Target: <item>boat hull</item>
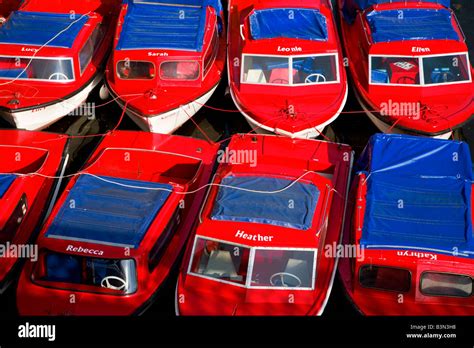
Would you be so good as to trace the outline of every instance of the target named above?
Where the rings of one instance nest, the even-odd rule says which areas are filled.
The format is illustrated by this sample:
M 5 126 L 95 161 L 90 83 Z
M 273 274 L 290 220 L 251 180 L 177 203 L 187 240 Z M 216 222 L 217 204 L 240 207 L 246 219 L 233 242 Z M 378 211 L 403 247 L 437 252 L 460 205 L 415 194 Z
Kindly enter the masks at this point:
M 22 111 L 0 111 L 0 114 L 5 120 L 18 129 L 34 131 L 42 130 L 64 117 L 74 114 L 74 111 L 86 102 L 89 95 L 95 87 L 99 84 L 103 77 L 103 73 L 97 75 L 94 79 L 78 92 L 71 96 L 63 100 L 46 105 L 38 105 L 37 107 Z

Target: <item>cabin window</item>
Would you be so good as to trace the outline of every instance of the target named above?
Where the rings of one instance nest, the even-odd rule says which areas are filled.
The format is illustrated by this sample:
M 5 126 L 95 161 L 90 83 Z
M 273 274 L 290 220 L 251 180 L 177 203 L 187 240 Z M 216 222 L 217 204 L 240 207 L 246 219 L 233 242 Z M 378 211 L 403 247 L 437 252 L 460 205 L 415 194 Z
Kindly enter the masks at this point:
M 219 41 L 218 30 L 216 26 L 214 33 L 210 46 L 207 51 L 204 60 L 204 76 L 207 76 L 207 73 L 210 71 L 217 56 L 219 48 Z
M 309 85 L 339 82 L 337 55 L 308 56 L 289 57 L 269 56 L 243 55 L 243 61 L 242 82 L 252 84 L 291 85 Z
M 68 82 L 74 80 L 74 76 L 72 59 L 68 58 L 54 59 L 47 58 L 19 57 L 12 57 L 0 56 L 0 79 L 17 80 L 36 80 L 60 82 Z
M 363 287 L 389 291 L 404 292 L 409 292 L 411 285 L 411 275 L 409 270 L 386 267 L 368 265 L 360 267 L 359 278 L 360 283 Z
M 293 57 L 292 61 L 293 69 L 293 84 L 314 84 L 338 81 L 338 72 L 337 74 L 338 65 L 335 55 L 328 55 L 326 56 L 317 56 Z
M 132 61 L 127 60 L 118 62 L 117 67 L 117 73 L 119 78 L 124 79 L 150 80 L 155 78 L 155 68 L 154 64 L 150 62 L 140 61 Z
M 431 57 L 423 58 L 423 64 L 425 83 L 429 85 L 432 84 L 443 84 L 470 81 L 470 68 L 468 62 L 467 54 L 458 54 L 456 55 L 451 55 Z
M 103 36 L 103 32 L 102 28 L 99 24 L 94 31 L 81 50 L 79 54 L 79 59 L 81 75 L 82 75 L 86 68 L 90 63 L 95 53 L 96 53 Z
M 157 241 L 150 251 L 148 263 L 150 272 L 154 270 L 158 265 L 164 253 L 175 233 L 180 222 L 180 209 L 178 208 L 158 239 Z
M 1 230 L 0 228 L 0 244 L 3 244 L 7 242 L 11 242 L 15 236 L 19 227 L 24 219 L 28 210 L 27 196 L 23 194 L 16 206 L 12 214 Z M 0 253 L 0 257 L 2 256 Z
M 194 61 L 170 61 L 161 63 L 160 70 L 160 78 L 163 80 L 197 80 L 199 76 L 200 72 L 200 67 L 198 62 Z
M 420 85 L 420 62 L 419 58 L 413 57 L 389 57 L 373 56 L 371 59 L 371 69 L 370 80 L 372 84 L 403 85 Z
M 314 283 L 315 261 L 315 251 L 297 250 L 261 249 L 256 249 L 254 258 L 250 287 L 261 287 L 265 288 L 269 287 L 286 288 L 305 288 L 309 289 L 313 288 Z
M 255 56 L 244 55 L 243 67 L 242 82 L 246 83 L 259 84 L 286 85 L 290 84 L 290 66 L 288 57 Z
M 191 273 L 232 283 L 245 285 L 247 278 L 247 272 L 250 250 L 249 248 L 229 243 L 225 243 L 197 237 L 195 244 L 191 265 Z
M 137 289 L 136 265 L 134 260 L 120 260 L 93 258 L 51 252 L 47 252 L 42 258 L 43 264 L 41 267 L 37 267 L 34 277 L 38 281 L 88 286 L 91 287 L 91 293 L 93 288 L 100 288 L 106 291 L 117 294 L 133 294 Z
M 426 272 L 422 274 L 420 282 L 420 289 L 423 294 L 429 296 L 437 296 L 460 297 L 468 297 L 472 295 L 473 287 L 473 281 L 469 276 L 443 273 Z

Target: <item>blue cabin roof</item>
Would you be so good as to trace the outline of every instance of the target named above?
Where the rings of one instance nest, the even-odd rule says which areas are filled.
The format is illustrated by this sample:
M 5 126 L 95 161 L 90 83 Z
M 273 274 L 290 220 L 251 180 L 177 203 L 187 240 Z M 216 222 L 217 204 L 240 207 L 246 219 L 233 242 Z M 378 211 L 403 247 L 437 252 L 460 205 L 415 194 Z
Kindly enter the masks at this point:
M 207 5 L 215 8 L 219 16 L 222 8 L 219 0 L 128 0 L 128 8 L 116 50 L 165 49 L 193 51 L 202 52 L 205 29 Z
M 0 27 L 0 44 L 19 44 L 37 46 L 68 48 L 72 47 L 78 35 L 88 20 L 88 16 L 77 15 L 73 17 L 69 14 L 15 11 L 11 14 L 5 24 Z
M 450 7 L 450 0 L 397 0 L 343 0 L 343 10 L 344 18 L 349 22 L 353 21 L 358 10 L 364 10 L 370 8 L 371 6 L 388 3 L 399 3 L 403 4 L 408 3 L 418 3 L 422 2 L 427 3 L 436 3 L 448 8 Z
M 453 27 L 451 12 L 447 10 L 421 9 L 405 9 L 401 10 L 391 10 L 379 11 L 375 10 L 367 14 L 367 19 L 370 26 L 374 43 L 399 41 L 410 40 L 459 40 L 459 36 Z
M 68 240 L 82 241 L 114 246 L 137 248 L 160 210 L 170 195 L 173 188 L 172 185 L 108 177 L 96 177 L 88 175 L 81 175 L 69 193 L 67 198 L 47 232 L 46 237 Z
M 401 135 L 378 134 L 372 137 L 358 164 L 359 168 L 367 173 L 366 210 L 361 242 L 363 247 L 375 249 L 410 249 L 452 254 L 456 250 L 461 256 L 474 257 L 474 244 L 471 220 L 471 196 L 472 168 L 469 148 L 466 143 Z
M 2 174 L 4 175 L 0 175 L 0 198 L 2 198 L 5 194 L 9 188 L 15 180 L 16 179 L 16 175 L 10 174 Z
M 228 176 L 223 179 L 218 193 L 211 217 L 214 220 L 257 223 L 306 230 L 311 227 L 313 218 L 320 193 L 318 188 L 311 184 L 298 182 L 292 186 L 288 187 L 293 181 L 269 177 L 241 176 Z M 289 202 L 295 202 L 290 209 Z M 279 190 L 283 191 L 276 193 L 272 193 Z
M 309 40 L 318 41 L 327 41 L 328 34 L 326 18 L 321 14 L 319 10 L 309 9 L 287 8 L 272 9 L 255 10 L 250 17 L 250 26 L 252 38 L 256 40 L 278 38 L 288 38 Z

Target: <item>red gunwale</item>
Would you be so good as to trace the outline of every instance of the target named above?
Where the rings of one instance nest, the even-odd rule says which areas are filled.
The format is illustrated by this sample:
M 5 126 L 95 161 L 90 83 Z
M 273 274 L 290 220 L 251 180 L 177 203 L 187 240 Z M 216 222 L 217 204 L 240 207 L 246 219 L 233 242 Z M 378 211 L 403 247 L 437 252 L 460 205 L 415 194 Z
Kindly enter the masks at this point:
M 193 191 L 207 184 L 210 177 L 218 146 L 201 140 L 182 137 L 148 133 L 125 131 L 117 131 L 106 136 L 81 173 L 86 173 L 147 181 L 170 183 L 173 187 L 173 192 L 153 221 L 140 244 L 136 249 L 131 248 L 126 256 L 123 247 L 110 246 L 97 243 L 79 242 L 46 237 L 45 233 L 67 198 L 68 193 L 77 181 L 77 177 L 72 178 L 42 229 L 37 241 L 41 253 L 47 250 L 74 255 L 93 257 L 97 256 L 66 250 L 69 245 L 103 251 L 99 258 L 112 259 L 135 259 L 137 274 L 137 291 L 129 295 L 119 295 L 102 292 L 100 287 L 67 284 L 34 280 L 35 263 L 28 262 L 23 269 L 17 290 L 17 303 L 19 311 L 22 315 L 129 315 L 143 312 L 151 302 L 155 294 L 175 263 L 186 241 L 200 207 L 205 191 L 201 190 L 194 194 L 183 195 L 182 193 Z M 180 212 L 181 222 L 168 244 L 158 266 L 151 272 L 148 267 L 148 255 L 183 199 L 185 208 Z M 173 177 L 166 177 L 162 171 L 180 164 L 187 164 L 190 168 Z M 128 152 L 132 159 L 126 166 L 120 164 Z M 68 298 L 74 293 L 77 297 L 76 304 L 70 304 Z
M 117 16 L 115 7 L 119 0 L 76 0 L 72 1 L 52 0 L 45 1 L 37 0 L 27 0 L 20 6 L 19 11 L 58 13 L 75 13 L 78 19 L 84 14 L 89 13 L 89 20 L 80 32 L 71 48 L 45 47 L 36 53 L 36 57 L 71 58 L 73 61 L 74 81 L 55 82 L 32 80 L 18 80 L 0 79 L 0 84 L 4 84 L 0 97 L 0 110 L 6 112 L 17 112 L 41 108 L 58 102 L 68 98 L 79 92 L 93 81 L 95 77 L 102 72 L 112 41 L 114 26 Z M 95 29 L 100 23 L 104 31 L 98 50 L 85 70 L 81 73 L 78 60 L 79 52 Z M 38 50 L 39 46 L 35 46 L 19 44 L 0 44 L 1 55 L 20 57 L 33 57 L 34 50 Z M 13 98 L 21 102 L 17 104 L 9 103 Z
M 385 10 L 418 8 L 429 9 L 446 9 L 442 5 L 433 3 L 407 3 L 401 2 L 376 5 L 357 14 L 355 22 L 350 26 L 345 20 L 342 11 L 343 1 L 339 0 L 339 4 L 343 42 L 350 62 L 349 66 L 353 80 L 355 90 L 363 107 L 383 122 L 403 131 L 415 134 L 430 136 L 435 136 L 450 132 L 466 123 L 474 113 L 473 97 L 474 93 L 474 70 L 470 64 L 471 81 L 455 84 L 431 86 L 427 85 L 419 86 L 384 86 L 368 84 L 368 74 L 369 68 L 368 55 L 389 55 L 419 57 L 441 54 L 458 53 L 468 53 L 468 49 L 461 29 L 452 10 L 452 24 L 460 39 L 459 41 L 449 40 L 411 40 L 387 43 L 372 43 L 369 26 L 365 18 L 365 14 L 375 8 L 381 11 Z M 407 117 L 385 116 L 380 114 L 381 106 L 390 100 L 395 103 L 420 103 L 433 112 L 419 118 L 415 117 Z M 413 47 L 429 48 L 430 52 L 412 52 Z
M 3 228 L 14 212 L 23 195 L 25 195 L 27 204 L 27 212 L 21 223 L 16 230 L 13 239 L 9 241 L 11 245 L 22 245 L 31 242 L 36 228 L 46 211 L 55 181 L 54 177 L 59 175 L 60 167 L 63 160 L 63 152 L 67 141 L 63 136 L 54 134 L 11 130 L 0 130 L 0 150 L 2 160 L 0 164 L 0 174 L 10 173 L 25 174 L 35 173 L 30 176 L 18 176 L 8 189 L 0 200 L 0 230 Z M 0 293 L 7 287 L 14 268 L 19 259 L 13 256 L 0 258 Z
M 223 13 L 218 14 L 213 7 L 207 7 L 205 30 L 202 52 L 187 51 L 181 50 L 161 49 L 119 50 L 115 49 L 119 41 L 125 17 L 127 13 L 128 4 L 122 4 L 121 10 L 113 44 L 114 50 L 108 62 L 106 72 L 106 81 L 109 89 L 121 106 L 125 105 L 143 117 L 155 116 L 180 107 L 200 98 L 219 84 L 225 64 L 226 50 L 226 41 L 225 24 L 222 23 L 222 31 L 218 36 L 218 51 L 212 66 L 205 76 L 203 76 L 203 61 L 208 50 L 212 50 L 213 36 L 217 28 L 218 21 L 217 16 L 223 17 Z M 186 60 L 198 61 L 200 65 L 200 74 L 198 80 L 192 81 L 164 81 L 159 78 L 159 70 L 160 64 L 166 61 L 177 61 Z M 126 58 L 132 61 L 142 61 L 154 63 L 156 76 L 151 80 L 139 79 L 122 79 L 117 76 L 116 67 L 118 63 Z
M 326 0 L 311 1 L 307 0 L 301 1 L 296 5 L 291 2 L 278 0 L 266 1 L 234 0 L 229 2 L 229 14 L 228 63 L 229 83 L 234 100 L 240 110 L 256 121 L 285 135 L 295 134 L 325 124 L 340 113 L 345 103 L 347 91 L 347 82 L 342 51 L 330 2 Z M 241 83 L 241 66 L 234 63 L 237 59 L 242 60 L 242 54 L 257 54 L 281 56 L 291 56 L 321 54 L 337 54 L 337 64 L 339 75 L 339 82 L 319 85 L 301 86 L 284 86 L 249 84 Z M 289 8 L 318 9 L 326 17 L 328 29 L 328 41 L 323 42 L 294 39 L 279 39 L 253 40 L 251 37 L 248 18 L 254 10 L 270 8 Z M 278 52 L 279 46 L 286 47 L 302 47 L 300 52 Z M 290 104 L 295 107 L 296 117 L 287 116 L 281 111 L 287 109 Z M 242 33 L 246 39 L 242 40 L 240 32 L 240 25 L 244 25 Z
M 466 257 L 443 254 L 432 251 L 416 251 L 400 249 L 398 250 L 364 249 L 364 261 L 356 259 L 341 258 L 339 272 L 342 282 L 351 301 L 362 314 L 369 315 L 402 316 L 400 315 L 418 316 L 431 315 L 438 316 L 474 315 L 474 296 L 467 297 L 429 296 L 423 295 L 420 289 L 420 279 L 423 272 L 429 271 L 439 273 L 446 273 L 469 276 L 474 279 L 474 260 Z M 411 283 L 409 292 L 388 291 L 365 288 L 359 283 L 359 270 L 364 265 L 383 266 L 407 270 L 411 273 Z M 353 219 L 347 219 L 343 238 L 344 244 L 353 244 L 360 246 L 359 242 L 362 236 L 362 227 L 364 223 L 367 187 L 365 174 L 361 173 L 355 179 L 351 189 L 348 210 Z M 474 223 L 474 213 L 471 211 L 471 218 Z M 403 301 L 399 301 L 402 295 Z M 474 197 L 470 199 L 474 202 Z
M 320 199 L 317 205 L 311 228 L 305 231 L 257 223 L 241 223 L 211 220 L 210 216 L 218 190 L 215 185 L 210 189 L 204 206 L 199 216 L 200 221 L 188 244 L 177 285 L 176 302 L 177 312 L 182 315 L 318 315 L 323 311 L 330 291 L 338 258 L 325 257 L 324 246 L 339 243 L 345 210 L 345 195 L 352 163 L 352 154 L 349 146 L 310 140 L 295 139 L 273 136 L 235 135 L 229 145 L 229 150 L 242 150 L 257 151 L 258 164 L 254 168 L 247 164 L 221 163 L 212 182 L 217 185 L 223 177 L 232 174 L 238 175 L 269 176 L 294 180 L 309 171 L 316 171 L 320 174 L 312 173 L 304 177 L 302 182 L 312 182 L 321 189 Z M 233 285 L 203 277 L 188 272 L 195 240 L 198 236 L 250 247 L 271 248 L 289 248 L 317 250 L 316 261 L 316 279 L 313 290 L 306 290 L 294 288 L 287 290 L 259 289 Z M 275 237 L 270 242 L 247 240 L 236 237 L 237 229 L 249 234 Z M 294 303 L 288 304 L 289 296 L 294 296 Z M 331 180 L 322 173 L 333 175 Z M 332 188 L 341 194 L 333 194 Z M 328 227 L 323 227 L 328 220 Z

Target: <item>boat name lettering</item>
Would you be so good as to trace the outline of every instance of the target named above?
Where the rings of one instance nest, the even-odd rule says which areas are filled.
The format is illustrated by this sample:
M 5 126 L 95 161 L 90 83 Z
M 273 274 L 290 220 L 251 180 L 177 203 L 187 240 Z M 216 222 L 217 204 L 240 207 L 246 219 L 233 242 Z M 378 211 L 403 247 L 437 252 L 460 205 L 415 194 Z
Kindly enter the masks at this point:
M 236 234 L 235 233 L 235 237 L 253 241 L 266 242 L 270 242 L 273 240 L 274 236 L 263 236 L 259 234 L 254 235 L 250 234 L 246 234 L 244 231 L 238 230 Z
M 397 256 L 403 256 L 421 258 L 425 258 L 431 260 L 437 260 L 437 254 L 419 252 L 407 251 L 398 251 L 397 254 Z
M 166 57 L 170 55 L 166 52 L 148 52 L 148 57 Z
M 301 52 L 303 51 L 301 47 L 296 46 L 292 47 L 284 47 L 278 46 L 277 52 Z
M 39 51 L 39 49 L 34 48 L 22 47 L 21 51 L 24 52 L 33 52 L 35 53 Z
M 418 47 L 412 47 L 412 52 L 415 53 L 424 53 L 431 52 L 431 49 L 430 48 Z
M 68 245 L 66 249 L 66 251 L 69 251 L 94 255 L 102 256 L 105 253 L 101 250 L 89 249 L 81 247 L 75 247 L 72 245 Z

